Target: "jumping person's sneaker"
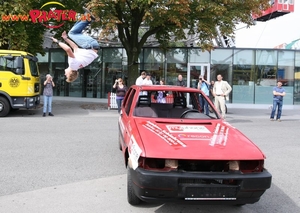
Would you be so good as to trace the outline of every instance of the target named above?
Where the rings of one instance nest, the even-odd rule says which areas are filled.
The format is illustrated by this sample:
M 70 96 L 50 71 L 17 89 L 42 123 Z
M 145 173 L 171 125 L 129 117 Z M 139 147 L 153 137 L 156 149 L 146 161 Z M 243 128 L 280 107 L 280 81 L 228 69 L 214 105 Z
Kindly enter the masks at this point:
M 83 8 L 84 12 L 90 14 L 90 16 L 91 20 L 95 21 L 96 19 L 94 15 L 90 12 L 90 10 L 84 7 Z

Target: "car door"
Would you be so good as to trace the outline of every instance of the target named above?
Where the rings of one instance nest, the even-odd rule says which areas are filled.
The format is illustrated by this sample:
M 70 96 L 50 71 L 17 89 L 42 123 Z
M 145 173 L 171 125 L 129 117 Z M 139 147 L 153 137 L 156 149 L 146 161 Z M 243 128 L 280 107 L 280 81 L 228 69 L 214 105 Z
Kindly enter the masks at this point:
M 131 88 L 127 91 L 127 93 L 123 101 L 120 115 L 119 120 L 119 139 L 123 152 L 124 152 L 127 146 L 130 139 L 131 129 L 130 124 L 131 126 L 131 120 L 132 113 L 130 112 L 134 109 L 131 108 L 134 108 L 133 99 L 134 101 L 134 95 L 136 94 L 136 90 Z

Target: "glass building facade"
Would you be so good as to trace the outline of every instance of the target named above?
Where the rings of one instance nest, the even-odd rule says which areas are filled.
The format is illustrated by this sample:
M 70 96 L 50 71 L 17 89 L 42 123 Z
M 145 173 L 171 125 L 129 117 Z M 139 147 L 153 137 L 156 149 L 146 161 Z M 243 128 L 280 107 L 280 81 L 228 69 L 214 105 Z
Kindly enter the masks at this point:
M 204 52 L 197 48 L 171 48 L 167 51 L 164 51 L 159 48 L 145 47 L 139 57 L 139 70 L 144 70 L 151 73 L 154 83 L 164 77 L 166 84 L 174 85 L 180 73 L 187 82 L 187 86 L 192 87 L 196 87 L 198 77 L 201 73 L 209 81 L 215 80 L 217 75 L 221 74 L 224 80 L 228 81 L 233 89 L 230 95 L 230 103 L 243 104 L 268 104 L 272 103 L 272 90 L 278 80 L 282 81 L 287 94 L 284 99 L 285 105 L 300 105 L 300 51 L 295 50 L 273 49 L 251 49 L 229 48 L 218 48 L 209 52 Z M 65 82 L 64 70 L 67 66 L 67 56 L 63 50 L 55 48 L 48 49 L 45 56 L 38 55 L 39 60 L 39 64 L 42 80 L 48 72 L 53 76 L 56 84 L 54 91 L 55 96 L 85 97 L 92 98 L 107 98 L 108 93 L 112 91 L 112 86 L 115 79 L 121 77 L 126 81 L 128 71 L 127 56 L 124 48 L 103 47 L 99 52 L 99 57 L 89 66 L 79 70 L 80 74 L 78 79 L 74 82 L 70 83 Z M 136 73 L 137 78 L 140 73 Z

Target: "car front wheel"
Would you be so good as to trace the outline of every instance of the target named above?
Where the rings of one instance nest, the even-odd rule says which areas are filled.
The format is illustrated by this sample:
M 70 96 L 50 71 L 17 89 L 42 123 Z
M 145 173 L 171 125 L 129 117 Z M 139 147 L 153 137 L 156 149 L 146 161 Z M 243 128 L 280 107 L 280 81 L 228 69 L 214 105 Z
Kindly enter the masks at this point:
M 137 205 L 141 203 L 141 200 L 136 196 L 134 192 L 132 178 L 131 180 L 130 168 L 131 167 L 127 166 L 127 199 L 129 204 L 133 205 Z

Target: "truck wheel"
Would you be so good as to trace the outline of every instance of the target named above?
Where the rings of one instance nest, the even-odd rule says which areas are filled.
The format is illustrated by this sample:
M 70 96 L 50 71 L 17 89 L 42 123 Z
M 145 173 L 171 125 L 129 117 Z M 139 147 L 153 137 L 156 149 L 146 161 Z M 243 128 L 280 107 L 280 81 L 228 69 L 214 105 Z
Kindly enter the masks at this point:
M 141 203 L 141 200 L 136 196 L 134 192 L 133 185 L 131 177 L 130 170 L 129 166 L 127 166 L 127 199 L 129 204 L 133 205 L 137 205 Z
M 8 115 L 7 114 L 10 112 L 10 105 L 7 99 L 3 97 L 0 97 L 0 117 L 4 117 Z

